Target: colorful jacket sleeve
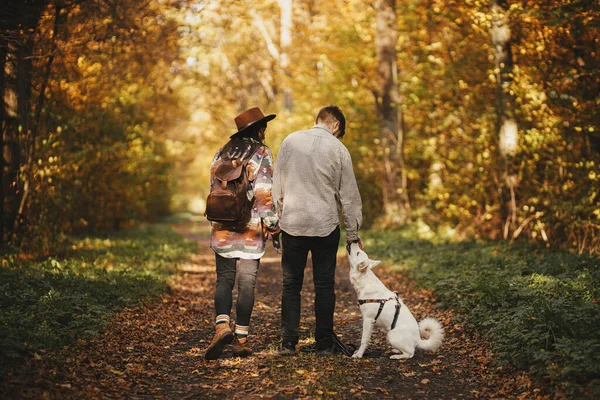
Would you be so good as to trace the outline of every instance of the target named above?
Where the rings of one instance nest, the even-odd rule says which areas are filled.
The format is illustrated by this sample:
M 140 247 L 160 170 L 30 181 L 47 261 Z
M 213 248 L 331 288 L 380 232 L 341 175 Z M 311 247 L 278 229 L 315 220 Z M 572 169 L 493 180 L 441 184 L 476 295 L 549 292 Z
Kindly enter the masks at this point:
M 220 158 L 221 150 L 219 150 L 214 156 L 210 166 L 210 178 L 209 176 L 210 181 L 210 185 L 211 189 L 214 183 L 214 178 L 213 180 L 215 170 L 218 166 L 218 162 Z
M 255 168 L 254 173 L 254 184 L 255 208 L 267 230 L 273 232 L 277 230 L 279 225 L 279 220 L 273 200 L 272 196 L 273 176 L 273 158 L 271 152 L 266 146 L 262 146 L 257 150 L 250 163 Z

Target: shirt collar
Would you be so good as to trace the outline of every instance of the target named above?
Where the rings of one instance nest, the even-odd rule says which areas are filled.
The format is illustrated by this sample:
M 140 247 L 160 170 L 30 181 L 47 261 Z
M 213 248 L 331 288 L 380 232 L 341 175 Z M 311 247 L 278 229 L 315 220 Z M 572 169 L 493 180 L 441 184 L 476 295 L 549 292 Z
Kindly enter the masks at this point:
M 312 129 L 320 129 L 325 131 L 331 135 L 333 135 L 333 134 L 325 125 L 319 124 L 315 124 Z

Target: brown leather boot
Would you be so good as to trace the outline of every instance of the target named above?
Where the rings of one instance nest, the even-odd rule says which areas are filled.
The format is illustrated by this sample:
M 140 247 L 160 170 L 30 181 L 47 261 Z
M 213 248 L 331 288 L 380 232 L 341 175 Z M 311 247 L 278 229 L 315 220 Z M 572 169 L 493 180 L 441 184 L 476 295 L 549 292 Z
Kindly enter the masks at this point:
M 215 360 L 219 358 L 225 346 L 231 343 L 234 336 L 232 332 L 228 323 L 223 323 L 215 325 L 216 332 L 212 341 L 205 354 L 205 360 Z
M 243 339 L 243 344 L 237 336 L 233 339 L 233 355 L 237 357 L 247 357 L 251 355 L 252 351 L 248 345 L 247 339 Z

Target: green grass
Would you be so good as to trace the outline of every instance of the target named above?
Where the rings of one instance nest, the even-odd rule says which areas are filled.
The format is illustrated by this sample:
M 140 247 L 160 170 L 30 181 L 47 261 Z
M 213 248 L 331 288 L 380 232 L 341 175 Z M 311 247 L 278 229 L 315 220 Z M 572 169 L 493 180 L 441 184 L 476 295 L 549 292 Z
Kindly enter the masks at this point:
M 80 339 L 84 340 L 99 334 L 103 329 L 110 314 L 124 307 L 133 306 L 164 290 L 167 277 L 173 272 L 178 261 L 186 258 L 195 250 L 196 244 L 186 241 L 166 225 L 151 225 L 105 237 L 80 237 L 74 239 L 68 255 L 60 258 L 49 258 L 42 261 L 21 261 L 23 257 L 7 256 L 2 259 L 0 269 L 0 365 L 6 367 L 25 357 L 33 355 L 40 350 L 56 348 Z
M 530 245 L 510 245 L 505 242 L 488 242 L 444 243 L 434 238 L 420 239 L 416 227 L 403 230 L 382 232 L 370 231 L 364 236 L 371 258 L 381 258 L 388 261 L 394 269 L 405 271 L 423 285 L 433 290 L 442 306 L 458 310 L 467 323 L 480 332 L 494 344 L 501 364 L 511 364 L 550 384 L 549 386 L 573 396 L 600 397 L 600 260 Z

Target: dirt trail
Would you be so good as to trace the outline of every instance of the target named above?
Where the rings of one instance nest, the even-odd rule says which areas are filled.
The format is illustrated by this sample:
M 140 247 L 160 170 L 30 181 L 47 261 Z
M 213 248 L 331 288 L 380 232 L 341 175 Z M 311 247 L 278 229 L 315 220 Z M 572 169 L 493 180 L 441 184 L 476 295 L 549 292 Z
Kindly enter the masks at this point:
M 446 327 L 446 340 L 437 354 L 417 350 L 414 358 L 404 361 L 390 360 L 391 350 L 382 331 L 375 331 L 370 350 L 385 356 L 354 360 L 340 355 L 327 357 L 302 353 L 294 357 L 281 357 L 276 354 L 280 341 L 281 272 L 279 255 L 270 247 L 261 262 L 250 339 L 255 354 L 247 359 L 234 358 L 228 349 L 219 361 L 205 362 L 202 354 L 213 334 L 214 255 L 208 247 L 208 226 L 185 223 L 175 227 L 185 236 L 199 242 L 199 252 L 180 268 L 169 284 L 169 291 L 158 300 L 145 306 L 120 312 L 112 320 L 103 336 L 91 342 L 80 342 L 41 360 L 30 360 L 5 382 L 2 395 L 11 398 L 52 398 L 59 399 L 82 398 L 139 399 L 162 398 L 170 399 L 225 398 L 387 398 L 407 399 L 514 398 L 532 391 L 529 381 L 522 375 L 500 373 L 491 363 L 492 355 L 485 345 L 454 320 L 448 311 L 435 310 L 430 291 L 416 289 L 413 283 L 378 266 L 378 274 L 390 289 L 397 290 L 418 320 L 426 316 L 437 317 Z M 349 282 L 347 260 L 340 254 L 337 277 L 336 331 L 346 343 L 359 344 L 361 332 L 361 319 L 354 292 Z M 312 273 L 308 265 L 303 294 L 303 315 L 301 329 L 301 344 L 309 342 L 314 326 Z

